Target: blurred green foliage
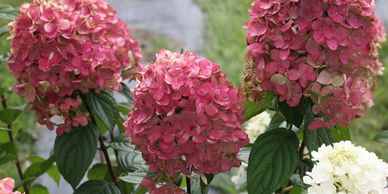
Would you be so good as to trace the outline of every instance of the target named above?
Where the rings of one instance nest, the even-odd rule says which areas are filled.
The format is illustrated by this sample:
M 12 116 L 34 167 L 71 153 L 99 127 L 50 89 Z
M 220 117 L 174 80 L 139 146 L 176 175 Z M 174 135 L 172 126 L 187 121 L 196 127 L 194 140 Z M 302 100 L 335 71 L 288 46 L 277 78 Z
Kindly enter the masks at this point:
M 14 123 L 12 127 L 13 128 L 16 145 L 22 159 L 26 157 L 24 156 L 28 156 L 35 152 L 35 147 L 30 145 L 34 145 L 38 132 L 35 126 L 35 119 L 34 115 L 30 112 L 28 107 L 25 106 L 23 99 L 10 91 L 10 89 L 15 82 L 15 80 L 10 73 L 5 60 L 9 51 L 9 43 L 7 39 L 9 35 L 8 32 L 0 37 L 0 88 L 4 88 L 9 91 L 4 94 L 7 99 L 7 103 L 8 107 L 10 107 L 24 110 L 23 112 Z M 9 164 L 2 165 L 0 169 L 0 177 L 8 176 L 13 177 L 17 177 L 16 169 L 12 163 L 7 163 Z M 20 4 L 21 0 L 1 0 L 0 5 L 9 5 L 16 6 Z M 8 136 L 6 131 L 0 131 L 0 143 L 9 142 Z M 7 25 L 10 21 L 0 20 L 0 27 Z M 6 128 L 7 126 L 0 122 L 0 127 Z M 0 110 L 4 109 L 0 105 Z
M 245 31 L 242 26 L 248 21 L 248 10 L 252 1 L 248 0 L 196 0 L 207 15 L 206 36 L 206 43 L 204 52 L 207 57 L 217 63 L 222 64 L 222 69 L 227 72 L 229 80 L 235 85 L 239 85 L 242 73 L 245 67 L 245 49 L 246 45 L 245 36 Z
M 388 71 L 388 42 L 387 42 L 381 46 L 380 55 L 381 61 L 385 66 L 385 70 L 383 75 L 378 78 L 377 85 L 377 89 L 375 93 L 375 104 L 368 112 L 365 117 L 360 118 L 356 120 L 351 124 L 350 128 L 352 139 L 356 144 L 366 147 L 370 151 L 375 152 L 378 156 L 388 162 L 388 152 L 386 144 L 380 143 L 372 140 L 377 134 L 383 130 L 388 130 Z

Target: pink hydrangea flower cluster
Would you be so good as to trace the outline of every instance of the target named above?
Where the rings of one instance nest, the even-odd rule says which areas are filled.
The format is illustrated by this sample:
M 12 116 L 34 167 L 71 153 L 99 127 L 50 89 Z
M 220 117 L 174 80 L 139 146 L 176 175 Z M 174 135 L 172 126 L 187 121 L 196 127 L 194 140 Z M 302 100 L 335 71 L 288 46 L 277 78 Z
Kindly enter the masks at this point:
M 134 90 L 134 108 L 125 124 L 127 130 L 125 134 L 132 138 L 132 142 L 142 152 L 144 160 L 149 164 L 151 173 L 163 171 L 168 175 L 182 172 L 188 176 L 192 171 L 209 174 L 215 174 L 228 171 L 233 167 L 237 167 L 241 163 L 236 156 L 240 149 L 249 142 L 248 137 L 242 129 L 243 115 L 242 94 L 226 80 L 226 75 L 220 69 L 219 65 L 197 55 L 193 52 L 175 53 L 162 49 L 157 55 L 156 61 L 145 68 L 141 75 L 138 86 Z
M 102 89 L 113 90 L 119 90 L 121 79 L 126 78 L 140 66 L 141 53 L 137 42 L 131 39 L 127 26 L 124 21 L 117 18 L 115 11 L 104 0 L 71 0 L 41 1 L 34 0 L 33 2 L 22 5 L 20 9 L 20 14 L 10 26 L 11 34 L 11 53 L 8 61 L 9 67 L 18 82 L 13 89 L 20 95 L 24 97 L 27 102 L 32 104 L 39 116 L 39 123 L 47 125 L 51 130 L 54 125 L 49 119 L 54 115 L 64 116 L 66 124 L 61 124 L 56 131 L 61 134 L 69 130 L 71 126 L 87 125 L 87 115 L 79 111 L 80 100 L 73 97 L 75 91 L 87 92 L 91 90 L 98 91 Z
M 186 193 L 185 190 L 178 187 L 172 183 L 171 182 L 167 182 L 159 187 L 158 188 L 156 182 L 150 177 L 145 177 L 140 184 L 140 186 L 147 189 L 150 194 L 184 194 Z
M 0 194 L 21 194 L 21 193 L 17 191 L 13 192 L 13 191 L 15 184 L 14 180 L 11 178 L 5 178 L 0 180 Z
M 315 129 L 324 125 L 328 127 L 335 125 L 345 125 L 355 118 L 364 114 L 367 108 L 373 105 L 372 94 L 375 76 L 381 74 L 384 66 L 378 61 L 378 47 L 380 42 L 384 40 L 384 28 L 382 22 L 378 20 L 374 13 L 374 0 L 256 0 L 252 5 L 250 12 L 250 19 L 246 25 L 247 33 L 247 60 L 251 62 L 247 66 L 246 81 L 252 92 L 250 97 L 254 99 L 260 96 L 257 91 L 270 91 L 278 95 L 281 101 L 285 101 L 291 106 L 297 106 L 303 96 L 311 97 L 314 103 L 314 113 L 322 119 L 316 121 L 310 128 Z

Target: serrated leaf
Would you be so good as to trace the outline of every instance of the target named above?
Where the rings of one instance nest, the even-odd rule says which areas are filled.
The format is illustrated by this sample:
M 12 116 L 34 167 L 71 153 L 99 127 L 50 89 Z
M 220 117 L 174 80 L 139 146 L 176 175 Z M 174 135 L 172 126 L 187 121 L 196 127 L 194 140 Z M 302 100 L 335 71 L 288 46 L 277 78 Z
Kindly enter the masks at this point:
M 76 187 L 84 176 L 86 172 L 93 160 L 97 150 L 98 140 L 98 131 L 95 126 L 90 122 L 89 125 L 85 127 L 80 127 L 72 129 L 70 132 L 56 138 L 54 146 L 54 151 L 56 158 L 56 163 L 59 170 L 66 181 L 74 188 Z
M 292 124 L 299 128 L 301 125 L 302 124 L 305 110 L 305 105 L 303 101 L 296 107 L 291 107 L 285 102 L 279 102 L 278 106 L 281 113 L 285 118 L 287 122 Z
M 33 185 L 30 189 L 30 194 L 49 194 L 49 192 L 47 188 L 42 185 L 38 184 Z
M 4 122 L 6 124 L 12 125 L 12 124 L 22 112 L 23 111 L 21 111 L 17 109 L 7 108 L 9 109 L 4 109 L 0 111 L 0 121 Z
M 45 173 L 53 164 L 55 160 L 55 156 L 53 155 L 46 160 L 45 160 L 42 162 L 33 163 L 32 165 L 27 168 L 24 174 L 26 178 L 33 177 L 38 177 Z
M 279 188 L 286 184 L 296 168 L 298 163 L 298 147 L 299 142 L 295 133 L 290 130 L 279 128 L 267 132 L 258 137 L 253 146 L 250 155 L 247 175 L 248 181 L 248 192 L 254 194 L 270 194 L 274 192 Z
M 117 162 L 120 168 L 125 171 L 128 172 L 135 171 L 133 170 L 147 171 L 148 169 L 144 161 L 140 152 L 134 151 L 133 152 L 119 151 L 118 153 Z
M 90 169 L 87 174 L 88 179 L 91 180 L 104 180 L 106 176 L 108 173 L 108 169 L 107 165 L 102 163 L 97 163 L 99 164 L 94 164 Z
M 134 172 L 129 172 L 127 175 L 123 176 L 120 177 L 121 180 L 129 183 L 137 184 L 141 183 L 141 182 L 144 178 L 145 177 L 147 176 L 147 172 L 143 171 L 136 171 Z
M 94 92 L 90 92 L 84 95 L 83 94 L 83 99 L 96 122 L 97 122 L 99 128 L 104 127 L 106 130 L 113 131 L 114 128 L 119 117 L 119 111 L 118 106 L 115 100 L 110 93 L 102 90 L 100 94 L 95 94 Z
M 374 140 L 379 142 L 388 144 L 388 130 L 386 130 L 379 133 L 379 134 L 374 137 Z
M 84 183 L 78 188 L 75 190 L 73 194 L 121 194 L 120 190 L 118 189 L 116 185 L 100 180 L 91 180 Z
M 244 115 L 245 121 L 247 121 L 253 117 L 261 113 L 267 109 L 271 106 L 272 102 L 275 97 L 272 93 L 267 93 L 269 94 L 265 95 L 263 99 L 258 102 L 253 102 L 247 99 L 244 100 L 244 105 L 245 111 Z

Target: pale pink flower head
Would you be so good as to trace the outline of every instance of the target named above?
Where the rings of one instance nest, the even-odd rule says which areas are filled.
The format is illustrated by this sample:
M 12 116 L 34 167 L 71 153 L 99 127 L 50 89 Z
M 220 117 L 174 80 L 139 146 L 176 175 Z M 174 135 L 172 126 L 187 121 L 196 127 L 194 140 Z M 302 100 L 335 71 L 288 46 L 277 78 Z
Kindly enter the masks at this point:
M 130 136 L 134 145 L 142 152 L 143 157 L 150 166 L 150 172 L 164 171 L 169 175 L 181 172 L 188 175 L 191 170 L 201 173 L 214 174 L 225 172 L 241 164 L 236 155 L 242 147 L 248 143 L 248 137 L 242 129 L 243 116 L 242 93 L 227 81 L 225 73 L 221 71 L 219 65 L 197 55 L 193 52 L 175 53 L 162 49 L 157 55 L 156 61 L 145 68 L 141 75 L 138 86 L 134 90 L 134 108 L 125 123 L 126 135 Z
M 66 118 L 66 126 L 61 126 L 58 135 L 64 132 L 63 128 L 70 128 L 74 123 L 84 125 L 85 118 L 80 118 L 78 107 L 81 102 L 74 97 L 75 91 L 86 93 L 92 90 L 97 92 L 102 89 L 111 90 L 121 90 L 120 81 L 139 69 L 141 55 L 138 43 L 129 37 L 130 33 L 125 22 L 117 18 L 115 11 L 104 0 L 59 0 L 53 1 L 35 0 L 31 3 L 23 4 L 20 9 L 19 16 L 10 24 L 11 34 L 11 50 L 8 65 L 17 82 L 13 89 L 19 94 L 24 97 L 27 102 L 33 104 L 33 109 L 37 111 L 39 122 L 51 128 L 54 124 L 49 120 L 52 115 L 59 115 Z M 74 115 L 79 115 L 74 121 L 70 113 L 75 111 Z
M 320 106 L 327 104 L 341 104 L 342 108 L 335 111 L 321 109 L 314 113 L 318 115 L 323 114 L 330 126 L 337 125 L 346 125 L 352 120 L 365 113 L 366 109 L 373 104 L 371 93 L 374 77 L 382 73 L 383 67 L 378 60 L 378 47 L 380 42 L 384 40 L 384 28 L 382 22 L 378 20 L 374 12 L 374 0 L 255 0 L 250 11 L 250 18 L 245 27 L 247 31 L 247 62 L 246 80 L 248 88 L 256 94 L 248 94 L 250 98 L 261 95 L 255 95 L 260 92 L 272 92 L 279 96 L 280 101 L 284 101 L 293 107 L 299 105 L 303 96 L 326 96 L 315 103 Z M 357 93 L 354 89 L 362 87 L 361 95 L 367 99 L 348 102 L 340 102 L 335 95 L 339 91 L 346 91 L 346 95 Z M 331 90 L 337 92 L 330 92 L 323 95 L 310 90 L 319 86 L 324 91 Z M 354 97 L 346 96 L 340 100 L 350 99 Z
M 0 194 L 21 194 L 21 193 L 17 191 L 13 192 L 13 191 L 15 184 L 14 180 L 11 178 L 5 178 L 0 180 Z

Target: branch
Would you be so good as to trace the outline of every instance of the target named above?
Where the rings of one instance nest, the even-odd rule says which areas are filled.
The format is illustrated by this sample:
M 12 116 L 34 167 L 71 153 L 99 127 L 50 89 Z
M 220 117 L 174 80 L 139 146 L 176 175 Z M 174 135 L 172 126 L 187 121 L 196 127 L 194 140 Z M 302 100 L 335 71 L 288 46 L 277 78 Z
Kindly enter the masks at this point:
M 16 154 L 15 165 L 17 169 L 19 177 L 23 184 L 23 189 L 24 187 L 25 194 L 29 194 L 29 190 L 28 186 L 26 182 L 24 182 L 24 175 L 21 167 L 19 158 L 17 152 Z M 7 126 L 8 130 L 9 129 L 11 130 L 7 131 L 8 133 L 9 140 L 13 145 L 14 143 L 14 139 L 13 134 L 12 127 L 9 123 Z M 4 109 L 7 109 L 7 103 L 6 99 L 4 95 L 1 95 L 1 103 Z

